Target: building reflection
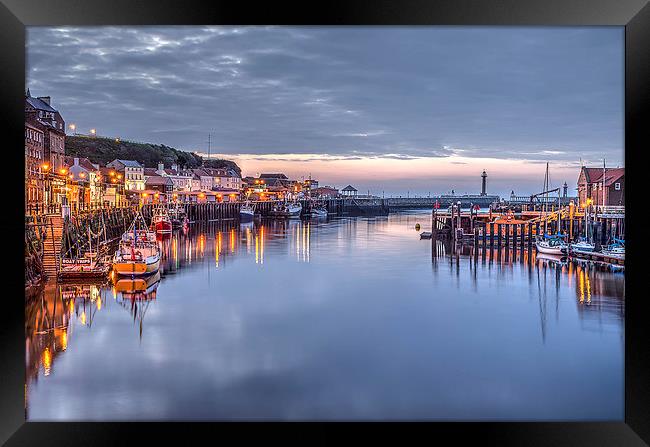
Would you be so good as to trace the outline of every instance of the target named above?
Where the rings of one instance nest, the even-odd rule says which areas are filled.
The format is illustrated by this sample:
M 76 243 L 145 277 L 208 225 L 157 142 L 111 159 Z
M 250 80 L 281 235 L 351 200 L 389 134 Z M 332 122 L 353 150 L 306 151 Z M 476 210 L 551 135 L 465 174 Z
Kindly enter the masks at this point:
M 40 376 L 46 377 L 54 373 L 56 360 L 68 349 L 75 327 L 91 327 L 93 323 L 96 313 L 106 306 L 106 298 L 102 294 L 100 285 L 92 284 L 67 284 L 47 283 L 41 289 L 26 297 L 25 322 L 25 358 L 26 390 L 32 383 L 36 383 Z

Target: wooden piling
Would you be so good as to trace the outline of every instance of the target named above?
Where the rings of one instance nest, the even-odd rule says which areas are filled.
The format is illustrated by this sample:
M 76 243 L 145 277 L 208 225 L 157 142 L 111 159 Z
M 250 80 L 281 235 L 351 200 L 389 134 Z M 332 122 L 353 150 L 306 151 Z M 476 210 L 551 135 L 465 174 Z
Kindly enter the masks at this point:
M 494 245 L 494 223 L 492 222 L 489 223 L 490 231 L 490 249 L 492 249 Z

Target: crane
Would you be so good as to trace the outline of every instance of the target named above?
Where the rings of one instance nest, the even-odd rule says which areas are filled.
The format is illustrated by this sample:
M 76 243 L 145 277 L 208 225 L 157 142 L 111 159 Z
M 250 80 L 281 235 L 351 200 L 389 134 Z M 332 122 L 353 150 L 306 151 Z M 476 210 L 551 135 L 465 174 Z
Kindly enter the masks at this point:
M 530 196 L 530 202 L 533 203 L 535 198 L 536 198 L 539 196 L 555 192 L 559 192 L 560 190 L 559 186 L 558 188 L 553 189 L 534 194 Z

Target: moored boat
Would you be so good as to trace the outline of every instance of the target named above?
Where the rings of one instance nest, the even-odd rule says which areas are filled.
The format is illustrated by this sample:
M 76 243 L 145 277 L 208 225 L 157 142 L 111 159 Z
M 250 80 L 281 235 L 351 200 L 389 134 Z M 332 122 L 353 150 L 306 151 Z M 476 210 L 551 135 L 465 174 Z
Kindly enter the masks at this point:
M 254 219 L 255 211 L 254 206 L 252 205 L 248 202 L 247 202 L 241 205 L 239 214 L 241 223 L 242 222 L 250 222 Z
M 189 224 L 189 221 L 187 217 L 184 208 L 180 207 L 178 203 L 173 204 L 175 205 L 169 207 L 168 212 L 172 224 L 172 228 L 180 228 L 184 226 Z
M 111 263 L 106 238 L 106 228 L 104 224 L 103 217 L 101 217 L 100 227 L 95 234 L 88 225 L 87 229 L 88 237 L 86 243 L 80 244 L 80 240 L 62 256 L 57 275 L 59 280 L 80 280 L 91 279 L 89 280 L 103 279 L 109 272 Z
M 317 206 L 312 206 L 310 212 L 311 217 L 327 217 L 328 213 L 328 212 L 327 208 L 323 205 L 315 205 Z
M 118 275 L 135 276 L 145 276 L 153 274 L 159 270 L 161 254 L 160 249 L 155 239 L 155 234 L 146 230 L 146 224 L 141 214 L 138 212 L 134 220 L 120 241 L 119 246 L 113 258 L 113 269 Z
M 566 255 L 568 247 L 564 240 L 563 241 L 564 235 L 544 235 L 543 239 L 542 237 L 538 238 L 535 242 L 536 248 L 538 252 L 546 254 L 559 255 Z
M 302 209 L 302 205 L 298 202 L 294 202 L 290 203 L 282 203 L 276 204 L 273 208 L 270 213 L 271 216 L 280 217 L 299 217 L 301 213 Z
M 585 240 L 580 240 L 579 242 L 573 243 L 569 245 L 569 252 L 572 253 L 586 253 L 593 252 L 595 248 L 595 245 Z
M 288 212 L 290 217 L 299 217 L 301 213 L 302 209 L 302 205 L 298 202 L 292 202 L 294 203 L 290 203 L 287 207 Z
M 154 230 L 158 233 L 172 233 L 172 221 L 170 217 L 166 207 L 159 206 L 153 209 L 153 213 L 151 227 Z

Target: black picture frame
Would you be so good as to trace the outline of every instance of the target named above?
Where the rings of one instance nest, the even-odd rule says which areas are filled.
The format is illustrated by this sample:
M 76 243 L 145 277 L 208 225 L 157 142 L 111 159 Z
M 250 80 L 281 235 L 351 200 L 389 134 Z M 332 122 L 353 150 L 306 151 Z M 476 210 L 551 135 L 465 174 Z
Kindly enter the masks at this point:
M 281 8 L 277 3 L 212 2 L 163 0 L 0 0 L 0 31 L 2 70 L 0 121 L 5 129 L 3 141 L 7 184 L 3 217 L 0 222 L 7 253 L 21 253 L 21 238 L 11 236 L 23 231 L 22 167 L 24 159 L 19 149 L 23 132 L 25 61 L 25 27 L 38 25 L 277 24 L 341 25 L 345 24 L 392 25 L 600 25 L 625 26 L 625 134 L 627 182 L 635 185 L 640 177 L 642 152 L 650 147 L 646 121 L 650 91 L 650 5 L 644 0 L 506 0 L 480 1 L 473 0 L 429 1 L 329 1 L 316 4 L 305 2 Z M 442 423 L 371 425 L 329 424 L 255 424 L 253 431 L 247 424 L 129 423 L 26 423 L 24 404 L 24 303 L 21 299 L 21 263 L 7 258 L 4 264 L 5 289 L 0 336 L 2 353 L 0 405 L 0 440 L 10 446 L 46 444 L 51 445 L 110 445 L 132 443 L 134 436 L 149 443 L 156 439 L 170 440 L 179 436 L 189 445 L 188 438 L 203 437 L 218 443 L 226 435 L 236 435 L 240 438 L 270 434 L 278 428 L 310 428 L 317 437 L 304 437 L 304 442 L 325 441 L 334 428 L 354 428 L 388 441 L 388 428 L 398 441 L 404 442 L 404 435 L 419 435 L 429 442 L 446 435 L 454 444 L 468 439 L 495 445 L 640 446 L 650 442 L 650 350 L 644 341 L 650 338 L 647 324 L 648 306 L 642 286 L 641 237 L 647 229 L 643 228 L 641 187 L 629 188 L 626 227 L 629 250 L 625 276 L 629 291 L 626 296 L 625 349 L 625 422 L 583 423 L 543 422 L 491 423 Z

